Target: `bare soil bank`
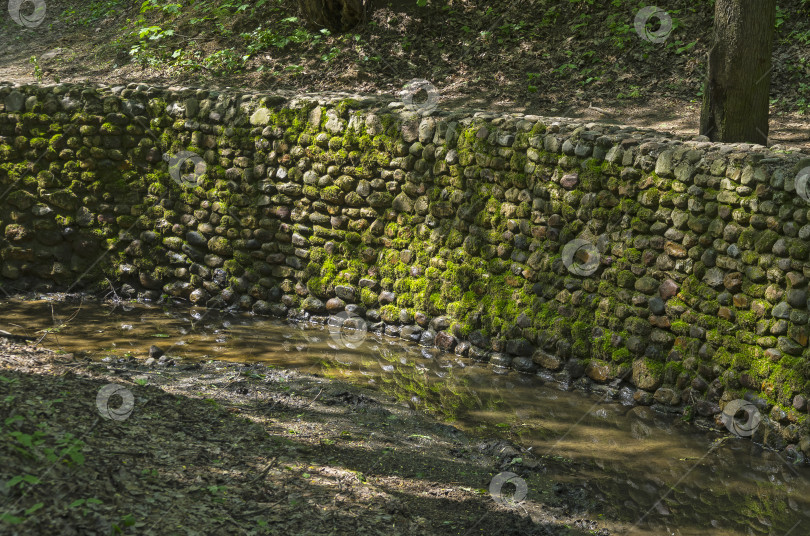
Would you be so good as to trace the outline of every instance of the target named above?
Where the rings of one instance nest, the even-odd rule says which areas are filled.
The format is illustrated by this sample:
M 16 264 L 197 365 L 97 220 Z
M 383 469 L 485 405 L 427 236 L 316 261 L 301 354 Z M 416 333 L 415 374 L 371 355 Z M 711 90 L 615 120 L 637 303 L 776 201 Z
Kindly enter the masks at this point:
M 3 417 L 0 480 L 10 484 L 2 487 L 4 531 L 9 534 L 109 534 L 118 528 L 125 534 L 539 534 L 548 535 L 611 534 L 608 523 L 597 521 L 599 506 L 584 490 L 543 477 L 558 460 L 537 458 L 506 441 L 476 439 L 386 398 L 383 394 L 336 381 L 263 366 L 216 362 L 186 363 L 150 368 L 135 360 L 101 363 L 0 339 L 0 413 Z M 487 490 L 493 477 L 505 470 L 519 474 L 529 485 L 528 499 L 516 507 L 497 503 Z M 110 382 L 127 390 L 106 399 L 98 393 Z M 121 411 L 111 419 L 102 417 L 98 407 Z M 132 393 L 131 414 L 121 404 Z

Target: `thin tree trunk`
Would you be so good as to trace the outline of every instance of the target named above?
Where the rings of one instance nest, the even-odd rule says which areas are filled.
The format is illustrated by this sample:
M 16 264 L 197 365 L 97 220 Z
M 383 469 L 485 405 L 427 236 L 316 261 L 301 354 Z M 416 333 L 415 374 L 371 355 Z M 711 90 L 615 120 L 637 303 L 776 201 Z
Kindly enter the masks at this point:
M 768 134 L 769 97 L 771 81 L 772 62 L 771 58 L 774 32 L 776 0 L 716 0 L 713 47 L 709 54 L 708 74 L 705 85 L 701 112 L 700 133 L 714 141 L 729 142 L 746 142 L 766 145 Z

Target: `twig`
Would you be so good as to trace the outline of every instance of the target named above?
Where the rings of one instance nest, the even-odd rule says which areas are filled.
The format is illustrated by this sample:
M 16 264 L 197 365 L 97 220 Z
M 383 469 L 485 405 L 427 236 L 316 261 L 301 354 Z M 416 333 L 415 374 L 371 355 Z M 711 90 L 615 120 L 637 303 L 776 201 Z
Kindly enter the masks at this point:
M 112 295 L 113 294 L 115 303 L 122 301 L 120 297 L 117 294 L 112 283 L 109 278 L 106 278 L 106 280 L 110 286 L 111 290 Z
M 263 471 L 256 477 L 248 482 L 248 484 L 252 484 L 257 481 L 263 479 L 267 474 L 271 468 L 275 466 L 277 461 L 277 457 L 274 457 Z
M 58 325 L 57 328 L 60 329 L 68 324 L 77 316 L 80 311 L 82 306 L 81 307 L 81 303 L 78 308 L 74 312 L 66 321 Z M 35 342 L 34 347 L 38 346 L 45 337 L 51 332 L 45 329 L 43 335 Z M 56 316 L 55 314 L 53 304 L 51 304 L 52 319 L 56 325 L 57 322 Z
M 592 106 L 590 103 L 588 109 L 591 109 L 596 111 L 605 115 L 611 115 L 611 112 L 604 110 L 604 109 Z
M 302 409 L 307 408 L 313 404 L 319 397 L 323 391 L 323 389 L 322 387 L 319 391 L 319 393 L 314 397 L 312 401 L 311 401 L 307 404 L 303 406 L 302 405 Z

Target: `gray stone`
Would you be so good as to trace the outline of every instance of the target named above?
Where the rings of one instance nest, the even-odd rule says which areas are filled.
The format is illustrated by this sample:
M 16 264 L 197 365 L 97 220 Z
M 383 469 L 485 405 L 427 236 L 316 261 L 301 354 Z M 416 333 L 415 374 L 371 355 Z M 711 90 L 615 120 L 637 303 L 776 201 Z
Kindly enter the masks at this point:
M 257 300 L 253 305 L 252 309 L 253 313 L 260 315 L 271 315 L 272 311 L 273 304 L 266 301 L 261 300 Z
M 422 328 L 416 325 L 406 325 L 401 328 L 399 336 L 402 339 L 414 342 L 420 342 L 423 331 Z
M 724 271 L 718 268 L 714 267 L 706 271 L 706 273 L 703 278 L 703 281 L 710 286 L 715 287 L 719 287 L 723 285 L 724 277 Z
M 334 289 L 336 296 L 347 302 L 354 302 L 356 295 L 356 290 L 353 286 L 347 285 L 336 285 Z
M 652 313 L 656 315 L 663 315 L 666 309 L 664 300 L 658 297 L 653 297 L 648 301 L 648 305 Z
M 14 90 L 5 98 L 5 108 L 6 112 L 13 113 L 19 112 L 23 109 L 25 102 L 25 98 L 23 94 L 16 90 Z
M 513 355 L 520 356 L 531 356 L 534 351 L 533 345 L 526 339 L 521 338 L 519 339 L 512 339 L 507 341 L 506 346 L 506 352 Z
M 489 360 L 490 355 L 489 351 L 479 347 L 475 345 L 471 345 L 468 351 L 468 355 L 472 360 L 478 361 L 485 362 Z
M 804 347 L 787 337 L 781 336 L 777 340 L 777 346 L 781 351 L 790 355 L 797 356 L 801 355 Z
M 513 358 L 506 354 L 498 352 L 493 352 L 490 356 L 489 363 L 496 367 L 501 367 L 506 368 L 510 367 Z
M 249 120 L 251 125 L 256 126 L 264 126 L 268 125 L 270 121 L 272 116 L 270 110 L 264 107 L 258 109 L 250 116 Z
M 791 289 L 787 291 L 786 299 L 787 303 L 793 307 L 800 308 L 806 306 L 807 300 L 807 294 L 806 290 L 802 289 Z
M 309 296 L 302 301 L 301 306 L 304 311 L 311 313 L 322 313 L 326 312 L 326 308 L 323 302 L 317 298 Z
M 706 417 L 710 417 L 717 414 L 721 412 L 721 410 L 718 404 L 714 402 L 707 400 L 698 400 L 694 406 L 695 410 L 698 415 Z
M 336 111 L 332 110 L 328 110 L 326 114 L 328 119 L 323 127 L 331 134 L 336 135 L 340 133 L 343 129 L 346 123 L 340 119 Z
M 575 150 L 575 146 L 573 144 L 570 139 L 566 139 L 564 143 L 562 145 L 562 152 L 567 155 L 573 155 Z
M 395 197 L 392 203 L 392 208 L 398 212 L 403 213 L 409 213 L 413 211 L 414 203 L 405 193 L 401 193 Z
M 433 346 L 435 342 L 436 332 L 432 330 L 424 330 L 421 334 L 419 344 L 423 346 Z
M 680 402 L 680 396 L 674 389 L 662 387 L 656 390 L 653 397 L 655 401 L 661 404 L 669 406 L 677 406 Z
M 774 318 L 783 319 L 788 319 L 790 315 L 790 305 L 786 302 L 780 302 L 771 309 L 771 314 Z
M 541 367 L 554 371 L 556 371 L 562 368 L 563 362 L 558 356 L 546 352 L 542 350 L 536 350 L 532 357 L 533 361 Z
M 511 364 L 513 368 L 519 372 L 526 373 L 533 373 L 537 370 L 537 366 L 530 357 L 522 356 L 518 356 L 513 359 Z
M 207 300 L 208 296 L 207 292 L 203 289 L 195 289 L 190 293 L 189 298 L 190 302 L 195 305 L 203 305 Z
M 661 386 L 663 379 L 659 368 L 651 368 L 646 360 L 642 359 L 638 359 L 633 362 L 632 371 L 632 376 L 633 384 L 640 389 L 649 391 L 653 391 Z
M 190 231 L 186 233 L 186 240 L 190 245 L 198 247 L 207 247 L 208 241 L 202 234 L 196 231 Z

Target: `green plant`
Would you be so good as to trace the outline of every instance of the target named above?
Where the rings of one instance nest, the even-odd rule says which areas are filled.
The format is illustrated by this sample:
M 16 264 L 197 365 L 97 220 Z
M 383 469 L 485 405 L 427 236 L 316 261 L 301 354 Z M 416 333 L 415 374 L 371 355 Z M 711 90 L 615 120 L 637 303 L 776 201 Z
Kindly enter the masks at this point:
M 682 54 L 694 48 L 697 43 L 697 39 L 687 44 L 682 46 L 678 46 L 675 51 L 676 54 Z M 679 40 L 672 44 L 675 46 L 684 44 Z
M 137 522 L 132 514 L 128 514 L 121 517 L 120 524 L 116 523 L 112 523 L 112 529 L 114 534 L 122 534 L 124 528 L 132 526 Z
M 35 78 L 37 82 L 41 83 L 43 79 L 43 75 L 41 67 L 36 56 L 34 55 L 29 58 L 29 62 L 33 67 L 33 73 Z
M 776 15 L 774 27 L 777 31 L 780 27 L 785 21 L 787 13 L 781 8 L 777 4 L 776 9 Z
M 85 499 L 78 499 L 72 502 L 67 508 L 77 508 L 83 506 L 94 504 L 103 504 L 103 501 L 96 498 L 89 498 Z M 83 516 L 87 515 L 88 509 L 83 507 L 81 511 Z
M 23 413 L 16 413 L 3 420 L 0 426 L 0 448 L 18 455 L 20 459 L 34 464 L 26 464 L 19 474 L 9 479 L 5 484 L 7 490 L 16 490 L 23 496 L 43 482 L 42 477 L 31 474 L 39 466 L 51 465 L 62 463 L 70 467 L 83 465 L 85 460 L 83 452 L 84 443 L 70 433 L 53 431 L 47 420 L 42 421 L 43 415 L 46 419 L 56 412 L 55 406 L 63 399 L 43 399 L 38 396 L 15 403 L 15 407 L 32 408 Z M 15 524 L 23 523 L 28 516 L 43 507 L 42 503 L 37 503 L 17 512 L 8 511 L 0 515 L 0 521 Z M 14 397 L 7 397 L 3 402 L 7 404 L 12 402 Z M 13 383 L 4 377 L 0 378 L 5 383 Z
M 90 2 L 82 4 L 80 9 L 73 7 L 64 10 L 61 16 L 62 20 L 66 22 L 86 26 L 98 20 L 111 17 L 117 14 L 117 8 L 120 4 L 120 0 L 94 0 Z
M 541 73 L 527 73 L 528 84 L 527 89 L 531 94 L 538 91 L 538 87 L 532 83 L 541 77 Z
M 626 93 L 621 92 L 617 94 L 617 98 L 622 99 L 632 99 L 641 98 L 640 87 L 635 85 L 630 85 L 630 92 Z

